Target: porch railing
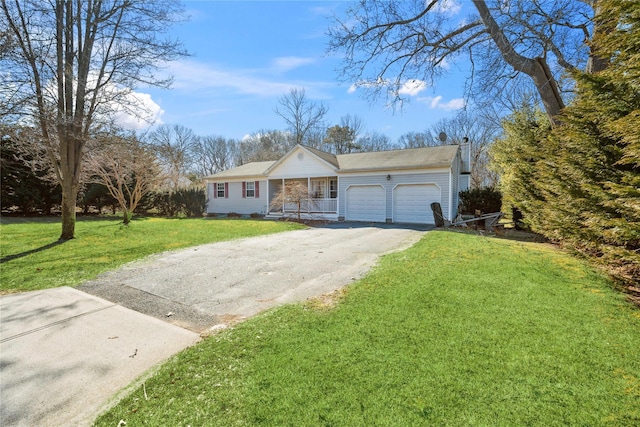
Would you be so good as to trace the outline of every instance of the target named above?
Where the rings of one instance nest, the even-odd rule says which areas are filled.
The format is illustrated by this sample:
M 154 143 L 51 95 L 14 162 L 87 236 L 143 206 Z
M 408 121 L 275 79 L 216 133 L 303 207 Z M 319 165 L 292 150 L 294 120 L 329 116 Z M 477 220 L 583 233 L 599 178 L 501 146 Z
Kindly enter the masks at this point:
M 302 213 L 322 213 L 326 214 L 333 213 L 337 213 L 337 199 L 326 199 L 314 198 L 303 201 L 300 207 Z M 295 213 L 298 211 L 298 207 L 297 203 L 286 203 L 284 207 L 285 213 Z

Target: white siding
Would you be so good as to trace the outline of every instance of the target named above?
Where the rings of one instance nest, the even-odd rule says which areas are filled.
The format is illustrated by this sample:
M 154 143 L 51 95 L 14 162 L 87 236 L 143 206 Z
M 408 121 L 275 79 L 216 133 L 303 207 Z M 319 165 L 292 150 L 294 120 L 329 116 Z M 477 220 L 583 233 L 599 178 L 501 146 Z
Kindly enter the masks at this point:
M 232 212 L 245 215 L 248 215 L 253 213 L 266 214 L 268 202 L 267 180 L 259 180 L 259 197 L 255 198 L 243 198 L 242 189 L 242 181 L 228 181 L 229 195 L 225 198 L 213 198 L 214 183 L 208 183 L 208 197 L 207 213 L 226 214 Z
M 459 185 L 458 183 L 459 192 L 465 191 L 469 189 L 470 187 L 470 175 L 466 174 L 464 174 L 459 176 Z
M 452 206 L 448 216 L 448 220 L 453 220 L 457 216 L 457 212 L 459 201 L 459 178 L 460 170 L 462 166 L 462 160 L 460 156 L 460 150 L 457 155 L 452 166 L 451 173 L 451 182 L 452 180 L 451 188 L 452 192 L 451 196 L 452 202 L 451 201 Z M 444 209 L 442 213 L 446 215 Z
M 471 144 L 461 144 L 459 151 L 461 167 L 460 169 L 460 173 L 471 173 Z
M 336 176 L 336 171 L 331 166 L 314 155 L 298 147 L 280 164 L 273 169 L 269 174 L 269 179 L 286 178 L 309 177 L 317 177 Z
M 389 174 L 391 179 L 387 180 L 387 173 L 379 173 L 374 175 L 358 174 L 346 174 L 340 175 L 339 184 L 339 217 L 344 219 L 346 215 L 345 211 L 346 189 L 352 185 L 382 185 L 386 191 L 386 219 L 391 221 L 393 217 L 393 188 L 400 184 L 435 184 L 441 189 L 440 201 L 444 216 L 448 216 L 450 204 L 449 184 L 450 180 L 450 170 L 446 169 L 440 169 L 433 172 L 392 172 Z

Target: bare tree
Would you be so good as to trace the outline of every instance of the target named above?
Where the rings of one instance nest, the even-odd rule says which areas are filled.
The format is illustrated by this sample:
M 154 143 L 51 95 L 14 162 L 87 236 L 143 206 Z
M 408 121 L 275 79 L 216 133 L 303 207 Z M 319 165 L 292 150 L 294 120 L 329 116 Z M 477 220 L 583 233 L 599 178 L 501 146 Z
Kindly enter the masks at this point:
M 398 143 L 400 147 L 405 149 L 412 148 L 417 148 L 433 146 L 440 145 L 438 141 L 429 130 L 421 132 L 417 132 L 413 131 L 405 133 L 398 138 Z
M 261 130 L 242 140 L 239 144 L 236 160 L 236 164 L 240 165 L 251 162 L 262 161 L 277 160 L 289 151 L 295 145 L 295 141 L 292 137 L 290 133 L 277 130 Z
M 335 125 L 326 129 L 323 139 L 324 150 L 338 154 L 346 154 L 355 151 L 362 151 L 358 141 L 364 129 L 364 121 L 358 116 L 349 114 L 340 118 L 340 125 Z
M 184 184 L 189 181 L 187 176 L 193 162 L 194 154 L 198 141 L 198 137 L 192 130 L 181 125 L 169 125 L 163 124 L 150 133 L 148 139 L 155 149 L 162 168 L 167 177 L 165 185 L 171 190 L 175 190 L 181 187 L 188 186 Z
M 327 152 L 331 152 L 331 147 L 325 143 L 326 130 L 325 126 L 320 125 L 312 128 L 306 133 L 304 141 L 304 145 L 313 148 L 323 151 Z M 295 144 L 293 140 L 293 135 L 291 135 L 292 142 Z
M 392 143 L 390 138 L 386 135 L 373 131 L 365 134 L 358 138 L 357 142 L 360 152 L 369 152 L 390 150 L 396 148 Z
M 307 207 L 309 203 L 313 203 L 313 199 L 314 195 L 310 191 L 305 182 L 301 181 L 287 181 L 274 196 L 270 203 L 270 210 L 275 211 L 284 211 L 289 205 L 293 205 L 296 207 L 297 215 L 297 219 L 300 220 L 303 207 Z
M 294 89 L 279 99 L 278 105 L 275 110 L 276 114 L 283 118 L 289 127 L 294 136 L 295 144 L 303 144 L 309 131 L 316 127 L 320 126 L 329 109 L 321 102 L 316 102 L 309 100 L 306 96 L 305 89 Z
M 346 114 L 348 115 L 340 117 L 340 125 L 343 127 L 347 127 L 353 130 L 356 139 L 361 136 L 362 133 L 365 129 L 365 125 L 363 120 L 360 116 L 356 115 Z
M 471 59 L 475 72 L 477 67 L 492 71 L 492 84 L 505 85 L 516 76 L 524 74 L 533 85 L 548 115 L 554 121 L 565 104 L 562 94 L 561 75 L 575 68 L 590 66 L 591 71 L 602 68 L 607 61 L 595 57 L 584 42 L 593 36 L 595 0 L 589 1 L 560 0 L 552 2 L 537 0 L 472 0 L 478 15 L 458 19 L 449 7 L 455 3 L 445 0 L 369 0 L 363 0 L 347 11 L 345 18 L 335 18 L 336 25 L 330 29 L 330 51 L 344 54 L 342 73 L 344 79 L 371 90 L 374 95 L 386 93 L 396 100 L 402 100 L 402 89 L 406 82 L 418 78 L 431 82 L 447 72 L 446 64 L 454 62 L 462 54 Z M 477 58 L 484 58 L 477 64 Z
M 128 225 L 136 208 L 144 195 L 154 188 L 161 179 L 160 170 L 154 152 L 149 146 L 142 143 L 132 136 L 124 137 L 109 135 L 102 135 L 94 141 L 89 142 L 90 149 L 86 157 L 86 166 L 87 172 L 91 177 L 90 181 L 104 185 L 108 190 L 110 194 L 118 203 L 123 211 L 123 224 Z
M 85 145 L 102 120 L 106 120 L 111 112 L 123 109 L 133 87 L 139 83 L 167 86 L 171 80 L 156 76 L 157 65 L 176 58 L 184 53 L 176 41 L 159 37 L 180 17 L 181 9 L 179 4 L 171 0 L 159 0 L 151 2 L 146 0 L 60 0 L 44 2 L 40 0 L 0 0 L 0 28 L 8 30 L 9 43 L 2 46 L 9 50 L 0 55 L 1 66 L 9 72 L 3 74 L 2 105 L 17 115 L 26 116 L 39 130 L 40 136 L 48 148 L 49 159 L 62 188 L 62 231 L 60 239 L 73 239 L 75 228 L 76 200 L 80 181 Z
M 492 171 L 488 168 L 489 159 L 488 154 L 489 147 L 493 142 L 501 133 L 501 126 L 489 117 L 484 116 L 478 112 L 462 110 L 454 118 L 442 119 L 432 126 L 433 133 L 438 134 L 444 132 L 447 136 L 446 144 L 460 144 L 465 143 L 465 137 L 470 144 L 471 162 L 471 188 L 477 188 L 492 186 L 497 184 L 498 177 L 496 173 Z
M 223 137 L 210 135 L 212 136 L 199 137 L 194 147 L 194 163 L 197 173 L 201 176 L 208 176 L 228 169 L 235 166 L 235 159 L 237 155 L 238 147 L 238 143 L 232 139 L 227 139 Z
M 356 131 L 348 126 L 335 125 L 327 129 L 326 135 L 324 139 L 325 144 L 331 147 L 331 151 L 336 154 L 347 154 L 353 151 L 359 151 L 360 147 L 356 143 Z

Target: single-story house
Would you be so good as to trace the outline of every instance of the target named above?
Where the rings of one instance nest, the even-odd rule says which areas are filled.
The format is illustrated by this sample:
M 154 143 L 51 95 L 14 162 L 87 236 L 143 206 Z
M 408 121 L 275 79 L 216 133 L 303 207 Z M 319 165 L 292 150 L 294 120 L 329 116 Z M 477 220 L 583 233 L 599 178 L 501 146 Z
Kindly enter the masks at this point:
M 462 144 L 387 151 L 336 155 L 301 145 L 297 145 L 277 161 L 253 162 L 206 177 L 207 189 L 207 213 L 212 214 L 259 214 L 274 218 L 297 215 L 298 206 L 291 204 L 271 206 L 273 200 L 287 182 L 296 181 L 304 183 L 312 196 L 303 207 L 303 217 L 329 220 L 433 224 L 434 220 L 430 206 L 431 202 L 440 202 L 444 217 L 452 221 L 457 214 L 460 191 L 468 189 L 470 168 L 469 144 Z

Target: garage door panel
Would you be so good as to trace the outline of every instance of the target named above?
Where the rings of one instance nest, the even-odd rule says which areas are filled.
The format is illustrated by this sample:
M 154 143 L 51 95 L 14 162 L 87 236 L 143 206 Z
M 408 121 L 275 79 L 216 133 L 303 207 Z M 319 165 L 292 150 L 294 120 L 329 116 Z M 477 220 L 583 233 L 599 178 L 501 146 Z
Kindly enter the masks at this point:
M 353 186 L 348 188 L 346 192 L 346 220 L 357 221 L 385 222 L 386 218 L 386 212 L 385 191 L 383 187 L 378 185 L 369 185 L 365 186 Z
M 393 221 L 401 223 L 422 223 L 433 224 L 434 220 L 430 206 L 431 202 L 440 202 L 440 190 L 435 184 L 415 184 L 411 185 L 399 185 L 394 190 L 394 194 Z

